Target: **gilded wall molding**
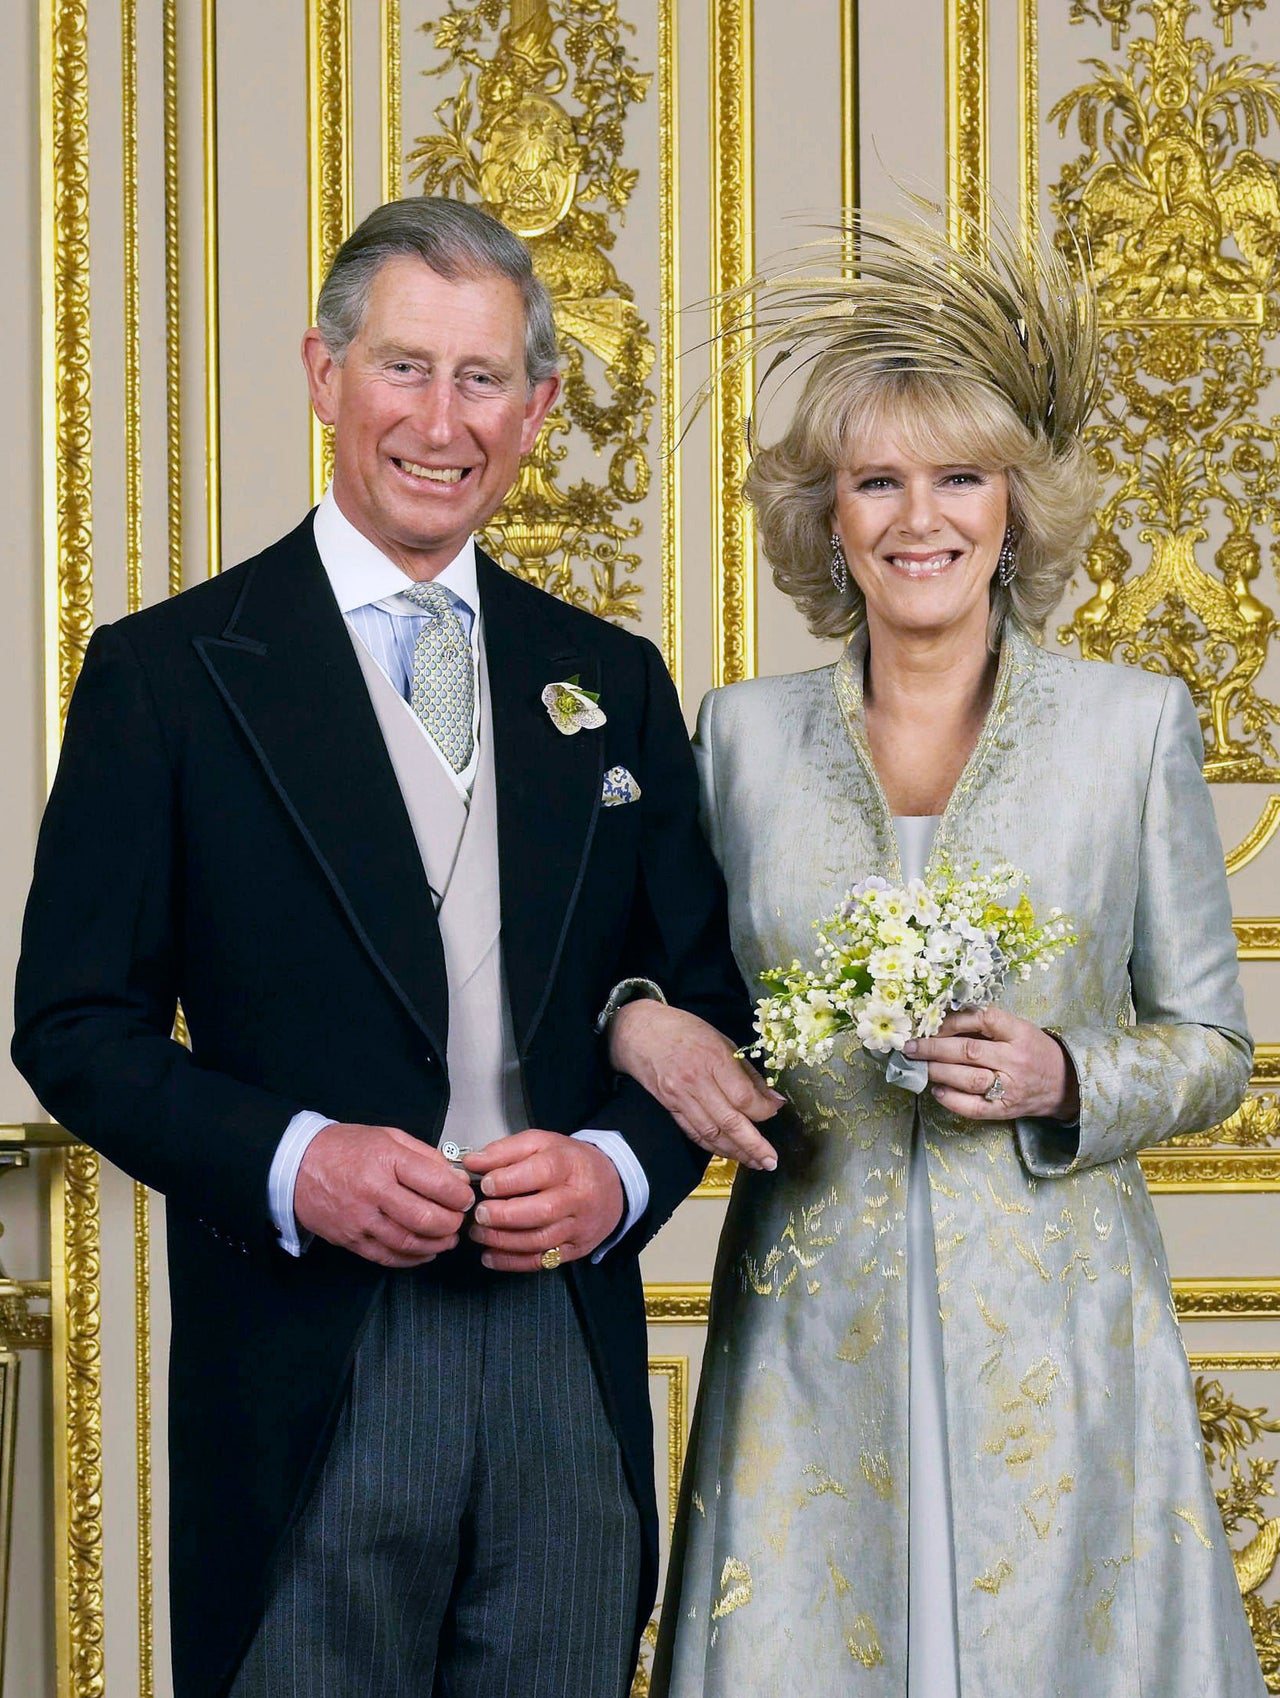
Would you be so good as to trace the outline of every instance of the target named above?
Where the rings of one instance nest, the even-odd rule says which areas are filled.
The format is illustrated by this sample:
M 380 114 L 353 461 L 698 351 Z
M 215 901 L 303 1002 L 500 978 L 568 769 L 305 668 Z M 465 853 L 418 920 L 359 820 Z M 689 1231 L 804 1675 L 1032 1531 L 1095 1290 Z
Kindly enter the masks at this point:
M 1239 956 L 1242 961 L 1280 959 L 1280 916 L 1238 918 L 1232 922 L 1239 947 Z
M 41 0 L 41 121 L 42 339 L 46 721 L 46 765 L 50 780 L 56 765 L 62 725 L 93 623 L 92 558 L 91 370 L 90 355 L 87 0 Z
M 48 778 L 52 778 L 69 701 L 93 622 L 90 357 L 87 3 L 83 0 L 42 0 L 40 12 L 42 291 L 42 374 L 44 429 L 45 746 Z M 57 1677 L 59 1698 L 97 1698 L 103 1691 L 103 1603 L 98 1160 L 93 1153 L 78 1147 L 59 1150 L 50 1163 L 50 1213 L 52 1278 L 54 1542 Z
M 1280 123 L 1280 88 L 1275 67 L 1239 56 L 1226 60 L 1208 34 L 1193 33 L 1192 19 L 1208 21 L 1190 0 L 1154 0 L 1142 6 L 1076 2 L 1071 21 L 1110 25 L 1113 60 L 1087 59 L 1091 77 L 1057 102 L 1048 119 L 1079 142 L 1050 191 L 1056 219 L 1088 255 L 1104 321 L 1104 388 L 1089 438 L 1104 479 L 1104 498 L 1084 565 L 1094 591 L 1058 633 L 1090 658 L 1122 660 L 1182 676 L 1198 705 L 1206 742 L 1206 776 L 1217 781 L 1266 782 L 1280 774 L 1275 732 L 1280 710 L 1258 687 L 1278 620 L 1259 595 L 1265 561 L 1260 536 L 1280 523 L 1275 471 L 1280 463 L 1280 420 L 1266 416 L 1261 400 L 1275 370 L 1268 357 L 1280 328 L 1280 296 L 1274 286 L 1273 230 L 1280 219 L 1280 166 L 1274 138 Z M 1229 33 L 1230 5 L 1213 8 L 1218 28 Z
M 401 0 L 381 0 L 380 37 L 380 52 L 382 71 L 382 123 L 381 146 L 383 193 L 388 202 L 402 197 L 403 191 L 402 92 L 402 17 Z
M 205 481 L 207 576 L 215 576 L 221 569 L 221 455 L 219 245 L 218 78 L 217 51 L 217 0 L 202 0 L 202 126 L 203 248 Z
M 740 493 L 750 461 L 745 426 L 754 404 L 754 362 L 724 368 L 711 391 L 709 413 L 712 448 L 711 529 L 713 617 L 712 677 L 715 686 L 752 677 L 756 668 L 755 530 L 752 512 Z M 711 0 L 711 134 L 712 138 L 711 287 L 713 301 L 746 283 L 754 271 L 754 123 L 753 0 Z M 712 308 L 717 360 L 726 363 L 743 347 L 743 337 L 733 331 L 723 309 Z
M 308 314 L 313 314 L 318 292 L 334 256 L 351 227 L 350 0 L 307 0 L 308 149 Z M 332 435 L 313 415 L 311 421 L 311 498 L 317 503 L 332 474 Z
M 1272 793 L 1267 799 L 1258 820 L 1237 846 L 1226 854 L 1225 861 L 1228 876 L 1233 875 L 1254 860 L 1269 844 L 1280 827 L 1280 793 Z
M 948 169 L 948 221 L 951 240 L 966 248 L 984 240 L 989 228 L 990 173 L 987 98 L 987 53 L 988 25 L 986 0 L 946 0 L 947 147 Z
M 704 1325 L 708 1322 L 711 1286 L 709 1282 L 679 1283 L 646 1283 L 644 1289 L 646 1316 L 649 1324 L 679 1324 Z
M 1173 1279 L 1172 1285 L 1176 1311 L 1180 1321 L 1198 1320 L 1271 1319 L 1280 1318 L 1280 1278 L 1255 1277 L 1230 1279 Z

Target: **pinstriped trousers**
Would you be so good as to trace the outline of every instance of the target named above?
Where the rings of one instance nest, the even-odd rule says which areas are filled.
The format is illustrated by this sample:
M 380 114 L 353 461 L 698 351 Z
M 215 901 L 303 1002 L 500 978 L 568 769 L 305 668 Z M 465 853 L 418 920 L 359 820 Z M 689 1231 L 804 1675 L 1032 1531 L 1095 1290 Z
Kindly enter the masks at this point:
M 628 1665 L 638 1583 L 639 1521 L 564 1275 L 490 1275 L 464 1252 L 458 1264 L 391 1275 L 356 1354 L 350 1393 L 318 1481 L 276 1564 L 262 1621 L 231 1691 L 231 1698 L 624 1698 L 632 1671 Z

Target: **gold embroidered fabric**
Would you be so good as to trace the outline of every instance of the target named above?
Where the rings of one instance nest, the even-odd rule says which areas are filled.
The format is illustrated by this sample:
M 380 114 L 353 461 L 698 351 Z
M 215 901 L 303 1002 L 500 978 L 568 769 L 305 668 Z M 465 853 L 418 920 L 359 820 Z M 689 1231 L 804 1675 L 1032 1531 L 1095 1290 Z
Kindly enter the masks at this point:
M 932 864 L 1010 861 L 1025 870 L 1038 912 L 1059 904 L 1078 922 L 1080 945 L 1004 997 L 1012 1011 L 1061 1033 L 1081 1079 L 1079 1139 L 1043 1122 L 971 1124 L 922 1103 L 942 1323 L 962 1692 L 1001 1698 L 1259 1698 L 1265 1692 L 1203 1460 L 1199 1424 L 1155 1216 L 1136 1158 L 1143 1146 L 1220 1121 L 1242 1098 L 1251 1068 L 1221 850 L 1202 771 L 1200 726 L 1182 683 L 1135 670 L 1051 656 L 1010 630 L 986 727 L 935 836 Z M 886 1085 L 879 1064 L 855 1051 L 783 1078 L 790 1102 L 776 1174 L 739 1171 L 722 1240 L 703 1372 L 651 1691 L 683 1698 L 834 1693 L 900 1698 L 906 1693 L 908 1502 L 906 1204 L 913 1098 Z M 892 822 L 861 731 L 862 648 L 856 641 L 837 668 L 731 686 L 707 698 L 698 729 L 707 825 L 728 880 L 735 950 L 745 974 L 810 951 L 813 925 L 857 878 L 900 874 Z

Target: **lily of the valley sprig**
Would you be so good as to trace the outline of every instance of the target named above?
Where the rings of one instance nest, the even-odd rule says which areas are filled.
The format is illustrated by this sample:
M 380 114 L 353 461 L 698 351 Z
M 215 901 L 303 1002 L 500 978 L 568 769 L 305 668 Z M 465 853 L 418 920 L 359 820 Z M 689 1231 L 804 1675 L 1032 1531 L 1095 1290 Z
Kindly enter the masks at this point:
M 578 674 L 568 680 L 548 684 L 541 693 L 541 699 L 554 726 L 564 735 L 572 735 L 583 729 L 594 729 L 606 724 L 606 716 L 599 706 L 599 695 L 581 687 Z

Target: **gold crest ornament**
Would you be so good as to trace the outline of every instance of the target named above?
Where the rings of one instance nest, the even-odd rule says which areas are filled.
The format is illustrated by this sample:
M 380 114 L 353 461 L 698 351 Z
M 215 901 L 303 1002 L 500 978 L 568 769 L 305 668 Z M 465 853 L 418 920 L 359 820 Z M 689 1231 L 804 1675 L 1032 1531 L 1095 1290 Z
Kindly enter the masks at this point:
M 638 173 L 621 165 L 625 114 L 646 95 L 652 76 L 635 68 L 613 0 L 477 0 L 451 5 L 435 23 L 423 25 L 443 59 L 435 74 L 462 73 L 459 87 L 436 107 L 437 133 L 420 137 L 407 158 L 424 191 L 475 200 L 529 243 L 537 272 L 552 294 L 564 361 L 564 391 L 507 500 L 482 539 L 512 570 L 571 603 L 613 620 L 639 618 L 638 554 L 631 548 L 642 522 L 626 510 L 646 498 L 650 482 L 648 436 L 656 397 L 647 384 L 656 358 L 649 332 L 609 255 Z M 608 457 L 605 478 L 568 480 L 570 456 L 578 443 Z
M 1280 247 L 1280 162 L 1259 150 L 1280 125 L 1280 88 L 1274 66 L 1218 57 L 1213 42 L 1187 33 L 1193 0 L 1156 0 L 1135 8 L 1125 0 L 1076 2 L 1071 19 L 1109 24 L 1114 49 L 1130 28 L 1130 10 L 1150 17 L 1153 34 L 1129 40 L 1122 65 L 1086 60 L 1095 77 L 1060 100 L 1050 114 L 1064 135 L 1074 123 L 1084 150 L 1066 164 L 1050 195 L 1065 238 L 1088 255 L 1104 327 L 1102 396 L 1087 436 L 1104 480 L 1105 496 L 1084 565 L 1094 591 L 1058 634 L 1093 659 L 1115 659 L 1182 676 L 1196 701 L 1206 740 L 1206 776 L 1214 781 L 1265 782 L 1280 774 L 1274 731 L 1280 711 L 1257 687 L 1278 621 L 1256 592 L 1265 561 L 1261 536 L 1280 527 L 1280 420 L 1266 416 L 1261 400 L 1275 373 L 1266 356 L 1280 326 L 1276 265 Z M 1229 45 L 1232 14 L 1251 9 L 1236 0 L 1215 0 L 1212 10 Z

